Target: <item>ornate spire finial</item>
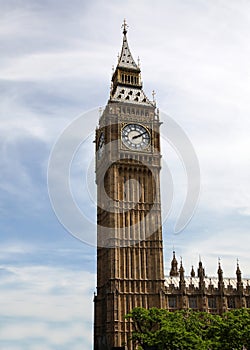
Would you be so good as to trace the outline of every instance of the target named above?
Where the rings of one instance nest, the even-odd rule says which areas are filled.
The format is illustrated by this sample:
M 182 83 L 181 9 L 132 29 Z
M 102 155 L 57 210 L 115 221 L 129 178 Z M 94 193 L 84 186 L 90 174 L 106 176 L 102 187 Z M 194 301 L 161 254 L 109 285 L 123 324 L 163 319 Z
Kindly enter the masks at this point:
M 127 34 L 127 30 L 128 26 L 126 22 L 126 19 L 124 19 L 124 21 L 122 25 L 123 30 L 123 34 L 126 35 Z
M 138 55 L 137 64 L 139 68 L 140 66 L 140 57 Z
M 152 92 L 153 103 L 154 101 L 155 103 L 155 96 L 156 94 L 154 89 Z
M 218 271 L 222 271 L 221 264 L 221 260 L 219 256 L 218 261 Z

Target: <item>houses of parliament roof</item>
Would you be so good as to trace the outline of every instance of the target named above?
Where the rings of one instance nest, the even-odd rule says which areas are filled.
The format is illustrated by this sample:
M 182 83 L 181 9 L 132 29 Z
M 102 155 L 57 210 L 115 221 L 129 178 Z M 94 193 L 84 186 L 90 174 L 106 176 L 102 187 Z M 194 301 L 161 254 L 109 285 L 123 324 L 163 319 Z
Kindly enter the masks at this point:
M 210 289 L 217 288 L 221 285 L 224 288 L 230 290 L 239 289 L 239 286 L 244 289 L 246 288 L 250 290 L 249 280 L 242 278 L 241 270 L 237 261 L 236 276 L 232 278 L 223 278 L 223 271 L 219 260 L 218 266 L 217 277 L 207 277 L 203 265 L 200 259 L 199 264 L 196 276 L 193 265 L 189 277 L 184 274 L 185 271 L 181 260 L 180 265 L 180 269 L 178 269 L 178 262 L 175 255 L 175 252 L 173 252 L 173 257 L 171 263 L 171 267 L 169 276 L 165 278 L 165 285 L 167 288 L 171 287 L 178 288 L 180 285 L 180 283 L 189 288 L 189 287 L 196 288 L 200 288 L 202 282 L 203 287 L 206 289 Z

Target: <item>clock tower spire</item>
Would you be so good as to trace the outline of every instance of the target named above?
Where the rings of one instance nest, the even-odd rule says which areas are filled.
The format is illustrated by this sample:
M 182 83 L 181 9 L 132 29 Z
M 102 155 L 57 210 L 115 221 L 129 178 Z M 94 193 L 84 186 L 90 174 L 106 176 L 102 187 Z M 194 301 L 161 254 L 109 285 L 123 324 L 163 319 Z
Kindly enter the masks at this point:
M 96 133 L 96 161 L 97 211 L 97 293 L 94 299 L 95 305 L 94 350 L 111 350 L 134 349 L 130 339 L 133 327 L 131 320 L 125 320 L 124 316 L 135 307 L 165 307 L 165 301 L 163 293 L 164 285 L 161 216 L 160 181 L 161 156 L 160 151 L 160 128 L 159 115 L 156 110 L 155 103 L 149 100 L 143 91 L 140 76 L 140 67 L 135 63 L 128 45 L 127 36 L 127 23 L 123 22 L 123 43 L 117 66 L 112 77 L 112 86 L 110 98 L 99 120 L 99 124 Z
M 121 52 L 118 58 L 118 63 L 116 68 L 112 76 L 112 84 L 111 95 L 110 100 L 119 102 L 123 101 L 128 102 L 141 102 L 145 103 L 152 104 L 148 99 L 145 94 L 142 90 L 141 73 L 140 67 L 135 61 L 130 50 L 127 37 L 127 30 L 128 26 L 125 20 L 122 26 L 123 30 L 123 42 Z

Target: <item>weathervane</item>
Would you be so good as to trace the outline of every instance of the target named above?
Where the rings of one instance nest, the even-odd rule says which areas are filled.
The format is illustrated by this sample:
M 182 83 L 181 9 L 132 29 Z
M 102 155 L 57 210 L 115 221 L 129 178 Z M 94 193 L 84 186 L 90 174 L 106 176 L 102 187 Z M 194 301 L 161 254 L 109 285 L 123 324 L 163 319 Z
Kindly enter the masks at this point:
M 125 35 L 127 32 L 128 24 L 127 26 L 126 19 L 124 19 L 124 21 L 121 27 L 122 29 L 123 27 L 123 34 Z

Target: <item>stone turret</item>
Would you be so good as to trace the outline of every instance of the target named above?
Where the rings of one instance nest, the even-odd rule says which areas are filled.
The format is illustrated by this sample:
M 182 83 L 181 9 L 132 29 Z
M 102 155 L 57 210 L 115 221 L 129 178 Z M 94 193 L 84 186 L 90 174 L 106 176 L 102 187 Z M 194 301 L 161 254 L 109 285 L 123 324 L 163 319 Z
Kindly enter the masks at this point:
M 195 273 L 193 265 L 190 273 L 190 275 L 193 279 L 195 277 Z
M 178 268 L 178 264 L 177 260 L 175 256 L 175 251 L 173 251 L 173 258 L 171 262 L 171 266 L 170 275 L 171 277 L 175 277 L 179 276 Z
M 237 281 L 237 289 L 238 291 L 242 291 L 243 285 L 242 280 L 241 269 L 240 271 L 238 260 L 237 262 L 237 267 L 236 271 Z
M 198 272 L 199 282 L 199 288 L 202 290 L 204 290 L 205 286 L 205 280 L 204 282 L 205 275 L 205 271 L 202 264 L 201 259 L 199 262 Z
M 186 285 L 185 280 L 184 271 L 185 273 L 185 271 L 182 264 L 182 260 L 181 260 L 179 272 L 179 285 L 181 290 L 184 290 Z
M 218 288 L 221 292 L 222 294 L 224 290 L 223 272 L 223 271 L 221 267 L 220 261 L 219 260 L 218 267 L 218 272 L 217 270 L 218 278 Z

